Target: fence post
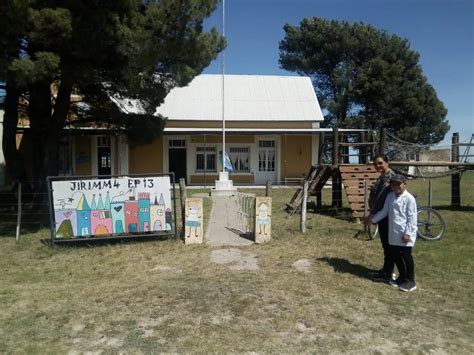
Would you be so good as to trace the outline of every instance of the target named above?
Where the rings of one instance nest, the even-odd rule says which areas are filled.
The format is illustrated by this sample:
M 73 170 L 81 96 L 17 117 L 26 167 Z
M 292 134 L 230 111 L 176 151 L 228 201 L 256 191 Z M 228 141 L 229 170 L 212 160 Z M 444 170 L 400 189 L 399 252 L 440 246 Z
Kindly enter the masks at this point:
M 380 133 L 379 150 L 379 154 L 384 154 L 386 149 L 386 130 L 385 128 L 381 128 Z
M 453 207 L 461 207 L 460 188 L 460 174 L 452 174 L 451 205 Z M 452 147 L 451 162 L 458 162 L 459 158 L 459 133 L 453 133 L 452 140 Z
M 332 157 L 332 165 L 336 166 L 339 162 L 339 153 L 338 155 L 339 149 L 339 134 L 338 129 L 339 128 L 335 127 L 333 129 L 333 138 Z
M 18 243 L 19 241 L 21 225 L 22 204 L 21 202 L 22 198 L 22 185 L 20 181 L 18 184 L 18 200 L 17 217 L 16 236 L 16 242 Z
M 185 181 L 185 179 L 184 178 L 180 178 L 179 181 L 180 192 L 181 212 L 182 222 L 183 234 L 184 236 L 185 230 L 185 203 L 187 196 Z
M 305 180 L 303 186 L 303 196 L 302 200 L 301 213 L 300 228 L 302 233 L 306 233 L 306 218 L 307 202 L 308 186 L 308 182 L 309 181 Z
M 358 158 L 359 164 L 367 164 L 367 155 L 368 147 L 364 145 L 361 145 L 358 152 Z M 366 143 L 366 136 L 365 132 L 360 132 L 360 136 L 359 134 L 360 139 L 360 143 Z
M 265 196 L 267 197 L 271 197 L 272 191 L 272 182 L 269 180 L 267 180 L 266 187 L 266 192 Z

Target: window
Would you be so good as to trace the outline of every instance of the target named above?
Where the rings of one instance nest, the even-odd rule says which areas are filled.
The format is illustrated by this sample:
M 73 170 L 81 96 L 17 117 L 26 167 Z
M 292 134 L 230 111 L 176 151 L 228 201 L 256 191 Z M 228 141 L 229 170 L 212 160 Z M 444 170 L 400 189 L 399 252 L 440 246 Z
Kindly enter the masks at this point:
M 258 167 L 259 165 L 259 171 L 263 171 L 274 172 L 275 170 L 275 162 L 276 158 L 275 145 L 275 141 L 269 140 L 267 141 L 259 141 L 259 150 L 258 154 L 259 158 Z
M 229 157 L 232 163 L 235 172 L 250 172 L 250 147 L 231 147 L 229 150 Z
M 261 140 L 263 141 L 259 141 L 259 148 L 274 148 L 275 146 L 275 141 L 273 140 Z
M 216 172 L 216 147 L 196 147 L 196 171 L 199 172 L 209 171 L 210 172 Z
M 184 140 L 170 140 L 169 143 L 169 147 L 178 148 L 185 148 L 186 146 L 186 141 Z

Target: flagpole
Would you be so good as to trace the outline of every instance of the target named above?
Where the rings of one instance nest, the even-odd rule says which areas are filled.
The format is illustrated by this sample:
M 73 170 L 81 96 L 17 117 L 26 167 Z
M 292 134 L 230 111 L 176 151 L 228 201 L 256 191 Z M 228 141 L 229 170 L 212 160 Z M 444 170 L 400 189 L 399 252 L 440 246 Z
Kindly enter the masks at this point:
M 219 171 L 219 180 L 215 180 L 215 189 L 211 190 L 211 195 L 222 196 L 232 196 L 236 194 L 236 189 L 233 185 L 233 181 L 229 179 L 229 172 L 226 171 L 226 160 L 225 145 L 226 141 L 225 136 L 225 49 L 223 49 L 222 54 L 222 119 L 222 171 Z M 222 0 L 222 35 L 225 39 L 225 0 Z
M 221 171 L 225 172 L 225 116 L 225 48 L 222 52 L 222 140 L 223 144 L 222 159 L 222 164 L 223 170 Z M 222 34 L 225 39 L 225 0 L 223 0 L 222 15 Z

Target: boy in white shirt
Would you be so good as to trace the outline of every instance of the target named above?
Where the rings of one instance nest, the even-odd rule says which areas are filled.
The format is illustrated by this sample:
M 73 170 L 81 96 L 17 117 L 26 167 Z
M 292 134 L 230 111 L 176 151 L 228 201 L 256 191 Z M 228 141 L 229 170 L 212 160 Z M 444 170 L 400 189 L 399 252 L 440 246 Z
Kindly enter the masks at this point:
M 389 221 L 389 241 L 391 253 L 399 272 L 399 277 L 395 280 L 390 282 L 391 285 L 399 287 L 401 291 L 410 292 L 416 290 L 416 285 L 414 275 L 414 263 L 412 255 L 412 249 L 416 241 L 417 227 L 417 208 L 415 198 L 406 189 L 406 177 L 400 174 L 396 174 L 390 178 L 390 185 L 393 191 L 387 195 L 383 208 L 374 215 L 369 217 L 374 224 L 388 215 Z

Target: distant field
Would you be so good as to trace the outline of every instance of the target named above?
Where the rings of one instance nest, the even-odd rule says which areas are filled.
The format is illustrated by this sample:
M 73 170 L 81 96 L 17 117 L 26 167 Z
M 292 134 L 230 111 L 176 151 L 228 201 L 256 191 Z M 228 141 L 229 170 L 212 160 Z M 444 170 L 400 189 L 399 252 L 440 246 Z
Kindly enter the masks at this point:
M 462 176 L 462 208 L 458 212 L 450 209 L 450 177 L 433 181 L 433 204 L 447 220 L 448 230 L 444 240 L 435 242 L 418 241 L 414 251 L 418 290 L 411 294 L 402 293 L 388 285 L 371 282 L 369 271 L 380 268 L 382 257 L 380 242 L 359 240 L 353 237 L 362 227 L 348 219 L 346 210 L 334 216 L 328 209 L 308 214 L 307 234 L 299 233 L 299 215 L 289 218 L 283 209 L 293 193 L 290 189 L 273 189 L 273 239 L 269 244 L 244 247 L 232 252 L 255 259 L 259 269 L 247 270 L 213 262 L 211 258 L 217 249 L 205 245 L 185 246 L 179 241 L 168 240 L 85 246 L 50 246 L 41 241 L 49 239 L 49 230 L 45 229 L 23 235 L 18 246 L 11 234 L 0 237 L 0 353 L 66 353 L 103 352 L 108 353 L 197 352 L 201 353 L 258 352 L 289 353 L 327 352 L 384 353 L 474 353 L 472 338 L 474 333 L 473 266 L 474 174 L 468 172 Z M 417 180 L 409 183 L 408 189 L 417 193 L 420 204 L 426 204 L 428 182 Z M 303 258 L 312 265 L 307 272 L 297 271 L 292 265 Z M 325 205 L 330 203 L 330 189 L 323 193 Z M 205 208 L 209 212 L 211 200 L 205 198 Z M 263 190 L 251 190 L 261 195 Z

